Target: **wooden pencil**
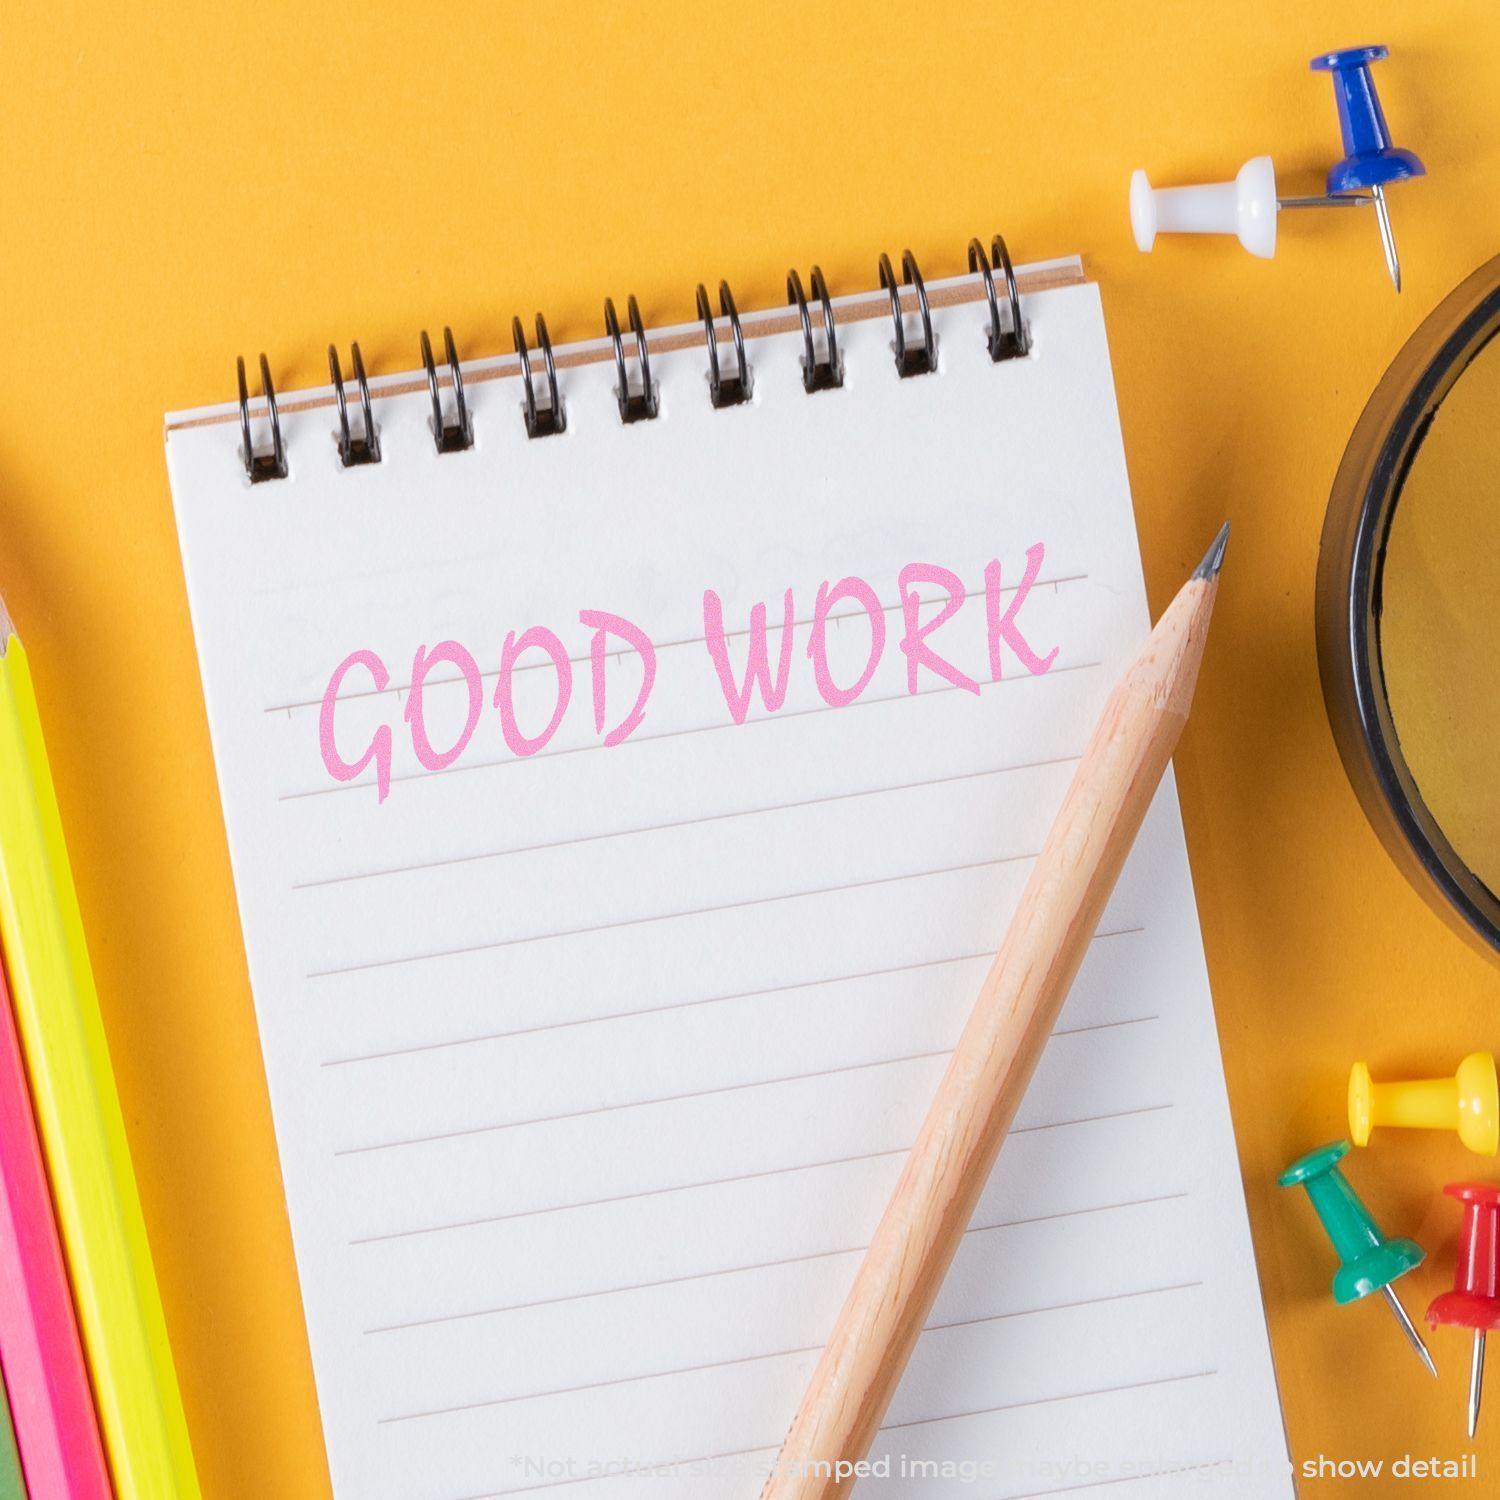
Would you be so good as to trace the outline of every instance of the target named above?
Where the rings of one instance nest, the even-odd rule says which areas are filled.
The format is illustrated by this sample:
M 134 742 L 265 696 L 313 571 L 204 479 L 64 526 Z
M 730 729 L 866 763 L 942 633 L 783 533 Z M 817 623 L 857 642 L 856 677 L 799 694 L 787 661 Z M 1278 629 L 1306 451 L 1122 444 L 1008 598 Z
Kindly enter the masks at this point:
M 879 1226 L 868 1249 L 762 1493 L 762 1500 L 826 1500 L 849 1493 L 858 1478 L 853 1469 L 867 1454 L 1188 716 L 1229 531 L 1226 525 L 1160 620 L 1103 710 Z
M 0 1288 L 0 1357 L 16 1440 L 30 1500 L 111 1500 L 111 1491 L 31 1103 L 25 1068 L 7 989 L 0 974 Z
M 119 1500 L 197 1500 L 200 1494 L 163 1313 L 49 767 L 27 657 L 0 601 L 0 934 L 14 1007 L 111 1477 Z

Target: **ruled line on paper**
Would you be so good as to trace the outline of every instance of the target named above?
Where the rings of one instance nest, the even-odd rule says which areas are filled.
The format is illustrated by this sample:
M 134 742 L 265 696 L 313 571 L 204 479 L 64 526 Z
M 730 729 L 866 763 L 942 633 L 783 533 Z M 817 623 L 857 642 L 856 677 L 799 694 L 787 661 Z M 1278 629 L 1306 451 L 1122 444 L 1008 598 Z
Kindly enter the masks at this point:
M 403 1332 L 616 1295 L 721 1278 L 863 1253 L 868 1247 L 867 1243 L 737 1266 L 687 1273 L 677 1276 L 506 1305 L 480 1308 L 392 1324 L 371 1326 L 360 1331 L 366 1336 Z M 1077 1217 L 1186 1200 L 1192 1195 L 1185 1189 L 1171 1193 L 1006 1220 L 965 1229 L 964 1238 L 997 1231 Z
M 334 1157 L 361 1155 L 541 1125 L 555 1124 L 629 1110 L 653 1107 L 837 1076 L 947 1057 L 952 1053 L 951 1045 L 892 1057 L 864 1061 L 769 1078 L 600 1105 L 572 1111 L 350 1147 L 335 1148 Z M 1141 1019 L 1074 1028 L 1054 1035 L 1077 1035 L 1142 1023 Z
M 761 1169 L 729 1176 L 642 1190 L 599 1198 L 515 1211 L 473 1219 L 360 1236 L 348 1240 L 349 1246 L 373 1244 L 482 1227 L 500 1223 L 584 1209 L 611 1206 L 619 1203 L 718 1186 L 728 1186 L 749 1181 L 790 1175 L 905 1155 L 909 1146 L 847 1155 L 840 1157 L 782 1167 Z
M 1049 1034 L 1053 1037 L 1062 1037 L 1120 1028 L 1128 1026 L 1151 1023 L 1161 1019 L 1160 1013 L 1109 1020 L 1069 1027 L 1057 1027 Z
M 513 946 L 574 937 L 761 906 L 882 886 L 1034 860 L 1040 851 L 1026 853 L 854 881 L 710 905 L 512 937 L 423 952 L 361 961 L 328 969 L 309 971 L 304 977 L 310 981 L 497 950 Z
M 563 1030 L 754 999 L 805 989 L 865 980 L 994 957 L 995 949 L 982 950 L 875 969 L 795 981 L 753 990 L 699 997 L 660 1005 L 486 1033 L 321 1060 L 319 1066 L 325 1068 L 388 1060 L 432 1051 L 447 1050 Z M 1145 933 L 1144 924 L 1097 932 L 1089 943 Z M 1055 1029 L 1053 1035 L 1068 1034 L 1068 1029 Z M 1136 1019 L 1160 1019 L 1155 1015 Z
M 390 786 L 522 764 L 532 764 L 611 748 L 615 751 L 660 741 L 731 729 L 745 729 L 819 714 L 903 702 L 912 702 L 963 689 L 960 685 L 945 683 L 940 686 L 870 698 L 862 697 L 836 710 L 824 702 L 801 709 L 783 709 L 746 718 L 742 725 L 731 720 L 648 734 L 636 733 L 612 748 L 599 741 L 556 749 L 544 749 L 529 757 L 512 757 L 491 761 L 460 761 L 439 770 L 423 770 L 391 775 Z M 1092 670 L 1102 665 L 1102 660 L 1053 666 L 1042 674 L 1027 673 L 976 683 L 980 691 L 1020 683 L 1050 680 L 1069 673 Z M 354 780 L 277 794 L 278 803 L 339 794 L 374 787 L 375 779 L 363 776 Z
M 1068 755 L 807 798 L 630 827 L 439 859 L 294 882 L 290 888 L 294 891 L 315 889 L 405 874 L 448 868 L 509 857 L 704 825 L 786 811 L 803 810 L 814 807 L 1074 763 L 1081 759 L 1081 752 Z
M 459 1415 L 524 1402 L 664 1379 L 819 1352 L 822 1343 L 765 1352 L 622 1377 L 483 1400 L 457 1406 L 423 1410 L 377 1418 L 376 1424 L 382 1426 L 445 1416 Z M 1114 1303 L 1196 1289 L 1205 1284 L 1201 1280 L 1132 1289 L 1128 1291 L 981 1316 L 924 1325 L 922 1333 L 929 1334 Z M 893 1429 L 981 1414 L 976 1411 L 892 1425 Z
M 911 1145 L 899 1147 L 780 1167 L 761 1169 L 734 1175 L 640 1190 L 601 1198 L 514 1211 L 478 1218 L 361 1236 L 349 1239 L 348 1245 L 365 1245 L 475 1228 L 563 1212 L 614 1205 L 623 1202 L 797 1174 L 880 1159 L 906 1156 Z M 1106 1122 L 1171 1111 L 1176 1105 L 1170 1101 L 1080 1118 L 1011 1128 L 1007 1137 Z
M 1217 1367 L 1164 1377 L 1159 1377 L 1076 1393 L 1040 1398 L 889 1424 L 878 1431 L 894 1431 L 993 1414 L 998 1412 L 1050 1404 L 1054 1402 L 1126 1393 L 1134 1390 L 1181 1382 L 1187 1380 L 1217 1377 Z
M 393 695 L 398 698 L 410 690 L 411 684 L 408 680 L 382 689 L 369 688 L 337 694 L 337 702 L 343 702 Z M 322 697 L 270 705 L 262 709 L 263 714 L 285 713 L 322 707 Z M 1046 579 L 1037 578 L 1031 586 L 1034 590 L 1050 587 L 1054 590 L 1063 585 L 1088 580 L 1087 572 Z M 704 636 L 691 636 L 653 643 L 657 652 L 706 644 Z M 825 618 L 836 625 L 844 620 L 865 617 L 867 612 L 860 606 L 830 612 Z M 424 683 L 425 690 L 465 681 L 462 675 L 429 676 Z M 549 661 L 513 667 L 515 673 L 549 668 L 553 664 Z M 592 663 L 591 652 L 568 657 L 569 664 L 575 666 Z M 723 631 L 725 641 L 747 636 L 752 632 L 747 628 Z M 792 630 L 805 629 L 813 623 L 811 616 L 793 619 Z M 986 590 L 981 587 L 967 589 L 962 597 L 964 601 L 985 595 Z M 633 648 L 619 648 L 605 654 L 611 659 L 633 654 Z M 922 595 L 922 605 L 945 602 L 946 597 L 934 595 Z M 882 605 L 882 615 L 902 610 L 902 603 Z M 480 682 L 498 679 L 499 671 L 480 672 Z M 779 633 L 785 626 L 768 622 L 767 636 Z M 1017 592 L 1021 584 L 1002 585 L 1001 595 Z
M 569 1029 L 754 999 L 800 990 L 894 975 L 993 957 L 993 949 L 980 951 L 851 973 L 791 982 L 759 989 L 700 997 L 632 1010 L 533 1025 L 500 1032 L 491 1032 L 321 1060 L 320 1067 L 340 1067 L 361 1063 L 381 1061 L 432 1051 L 446 1050 Z M 1121 931 L 1141 931 L 1145 928 L 1122 929 Z M 1097 934 L 1102 937 L 1116 934 Z
M 893 1057 L 843 1065 L 763 1080 L 756 1080 L 646 1099 L 624 1101 L 546 1116 L 502 1122 L 450 1131 L 334 1149 L 335 1158 L 363 1155 L 542 1125 L 556 1124 L 634 1109 L 677 1103 L 835 1076 L 945 1057 L 951 1053 L 951 1046 Z

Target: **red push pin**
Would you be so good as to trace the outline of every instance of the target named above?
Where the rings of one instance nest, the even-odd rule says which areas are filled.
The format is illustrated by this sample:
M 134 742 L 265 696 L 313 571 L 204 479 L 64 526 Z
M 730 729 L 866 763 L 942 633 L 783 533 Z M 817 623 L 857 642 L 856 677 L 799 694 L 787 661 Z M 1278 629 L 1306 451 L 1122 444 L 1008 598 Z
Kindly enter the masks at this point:
M 1466 1182 L 1446 1185 L 1444 1191 L 1464 1203 L 1453 1290 L 1437 1297 L 1428 1308 L 1426 1317 L 1432 1326 L 1445 1325 L 1472 1329 L 1474 1336 L 1468 1412 L 1468 1435 L 1473 1438 L 1477 1428 L 1482 1392 L 1486 1333 L 1500 1326 L 1500 1186 Z

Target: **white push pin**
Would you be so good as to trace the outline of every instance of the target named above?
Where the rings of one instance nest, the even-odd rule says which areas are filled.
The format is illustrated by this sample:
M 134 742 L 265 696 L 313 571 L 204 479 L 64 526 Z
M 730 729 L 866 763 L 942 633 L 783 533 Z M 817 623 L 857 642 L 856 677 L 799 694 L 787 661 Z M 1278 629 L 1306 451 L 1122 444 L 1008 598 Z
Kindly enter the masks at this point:
M 1132 174 L 1130 189 L 1130 216 L 1137 246 L 1143 253 L 1152 250 L 1158 232 L 1216 233 L 1234 234 L 1248 252 L 1269 259 L 1275 251 L 1277 205 L 1274 170 L 1270 156 L 1257 156 L 1246 162 L 1232 181 L 1153 190 L 1143 169 Z
M 1130 187 L 1130 216 L 1136 244 L 1143 253 L 1152 250 L 1157 232 L 1216 233 L 1234 234 L 1249 253 L 1267 259 L 1275 254 L 1277 212 L 1283 208 L 1358 206 L 1371 202 L 1368 196 L 1349 194 L 1283 199 L 1277 196 L 1273 163 L 1268 155 L 1249 159 L 1232 181 L 1153 190 L 1143 170 L 1133 172 Z

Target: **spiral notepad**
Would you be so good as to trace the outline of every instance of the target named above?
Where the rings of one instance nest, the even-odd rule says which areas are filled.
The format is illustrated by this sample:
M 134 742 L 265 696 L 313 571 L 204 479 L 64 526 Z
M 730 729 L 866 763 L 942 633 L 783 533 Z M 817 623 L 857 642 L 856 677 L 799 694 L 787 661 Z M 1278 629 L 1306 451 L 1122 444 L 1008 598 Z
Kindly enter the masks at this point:
M 785 307 L 740 313 L 722 284 L 687 326 L 650 328 L 633 298 L 606 306 L 601 337 L 552 345 L 541 318 L 513 324 L 514 353 L 460 363 L 461 340 L 422 337 L 415 371 L 384 375 L 332 350 L 330 387 L 275 396 L 264 360 L 229 405 L 168 417 L 166 450 L 335 1492 L 341 1497 L 725 1500 L 757 1493 L 1110 684 L 1149 628 L 1098 293 L 1073 260 L 1012 270 L 999 242 L 971 247 L 967 273 L 924 284 L 910 255 L 871 290 L 834 297 L 820 272 L 790 279 Z M 1104 1484 L 1152 1498 L 1216 1477 L 1226 1495 L 1291 1493 L 1175 790 L 1167 778 L 875 1447 L 890 1477 L 864 1483 L 890 1497 L 1040 1495 Z

